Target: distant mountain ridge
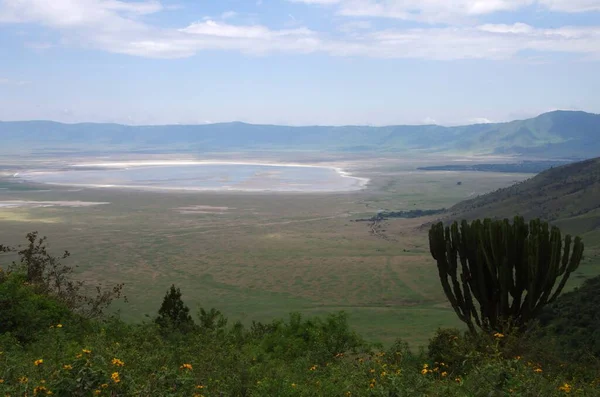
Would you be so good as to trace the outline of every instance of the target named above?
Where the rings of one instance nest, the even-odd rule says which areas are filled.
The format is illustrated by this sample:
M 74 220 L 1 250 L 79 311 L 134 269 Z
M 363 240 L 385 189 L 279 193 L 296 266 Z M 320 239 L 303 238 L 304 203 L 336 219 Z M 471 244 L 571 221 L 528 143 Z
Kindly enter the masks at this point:
M 264 150 L 320 150 L 336 152 L 394 152 L 419 151 L 432 153 L 497 154 L 527 155 L 551 158 L 588 158 L 600 155 L 600 115 L 576 111 L 555 111 L 530 119 L 501 123 L 448 127 L 433 125 L 370 127 L 368 126 L 343 126 L 339 127 L 317 126 L 296 127 L 271 125 L 254 125 L 240 122 L 198 125 L 129 126 L 125 125 L 89 123 L 69 124 L 47 121 L 0 122 L 0 153 L 11 151 L 28 151 L 32 152 L 49 151 L 185 151 L 190 152 Z

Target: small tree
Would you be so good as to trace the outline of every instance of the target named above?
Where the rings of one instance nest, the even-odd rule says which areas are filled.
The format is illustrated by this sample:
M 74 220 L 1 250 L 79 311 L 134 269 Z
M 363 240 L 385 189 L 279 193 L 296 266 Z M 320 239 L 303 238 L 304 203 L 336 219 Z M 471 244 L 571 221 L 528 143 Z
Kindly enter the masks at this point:
M 476 220 L 470 224 L 463 220 L 460 225 L 456 222 L 445 228 L 441 222 L 432 226 L 429 233 L 430 252 L 436 261 L 443 290 L 459 318 L 475 333 L 475 324 L 484 330 L 502 332 L 506 326 L 522 327 L 530 320 L 539 315 L 543 307 L 556 299 L 563 289 L 571 273 L 577 269 L 582 258 L 584 247 L 579 236 L 573 240 L 569 234 L 563 240 L 559 229 L 539 220 L 533 220 L 527 224 L 522 217 L 515 217 L 512 224 L 508 221 Z M 476 300 L 479 307 L 474 306 Z
M 95 288 L 96 297 L 87 295 L 83 292 L 89 288 L 83 281 L 76 280 L 74 267 L 61 263 L 71 255 L 66 250 L 61 256 L 54 256 L 48 250 L 47 238 L 39 236 L 38 232 L 31 232 L 26 235 L 28 244 L 24 246 L 12 247 L 0 245 L 0 253 L 10 253 L 15 254 L 20 258 L 9 266 L 7 274 L 14 272 L 24 274 L 25 282 L 33 287 L 37 293 L 53 297 L 64 304 L 73 311 L 87 318 L 101 317 L 113 300 L 122 298 L 127 301 L 126 297 L 122 295 L 124 284 L 119 284 L 107 289 L 98 284 Z M 5 276 L 0 275 L 0 280 Z
M 184 303 L 181 298 L 182 295 L 180 289 L 172 285 L 164 298 L 161 306 L 158 312 L 158 317 L 154 320 L 162 329 L 175 329 L 186 332 L 187 331 L 194 327 L 194 323 L 189 313 L 189 308 Z

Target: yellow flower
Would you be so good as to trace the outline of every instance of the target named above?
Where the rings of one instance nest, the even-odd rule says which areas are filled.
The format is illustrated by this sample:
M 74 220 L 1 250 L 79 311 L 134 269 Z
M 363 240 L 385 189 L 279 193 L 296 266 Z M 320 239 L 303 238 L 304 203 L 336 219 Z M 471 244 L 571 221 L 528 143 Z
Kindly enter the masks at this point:
M 501 333 L 496 332 L 493 336 L 498 339 L 504 338 L 504 335 Z
M 21 376 L 18 380 L 19 383 L 24 384 L 28 382 L 28 378 L 24 376 L 22 378 Z
M 114 383 L 119 383 L 120 381 L 119 373 L 118 372 L 114 372 L 113 374 L 112 372 L 111 379 L 112 379 Z
M 375 386 L 375 384 L 374 383 L 370 383 L 369 387 L 372 388 L 376 387 Z
M 56 328 L 61 328 L 64 326 L 62 324 L 58 324 L 57 323 Z
M 572 386 L 567 383 L 566 383 L 558 388 L 558 389 L 566 393 L 570 393 L 572 388 Z
M 460 384 L 462 383 L 462 379 L 460 377 L 456 377 L 455 380 L 456 382 Z
M 39 360 L 35 360 L 34 363 L 35 366 L 38 366 L 43 364 L 43 359 L 37 359 Z
M 447 372 L 445 371 L 444 370 L 441 374 L 442 377 L 446 377 L 447 376 Z
M 426 375 L 429 371 L 425 368 L 424 367 L 421 371 L 421 373 L 422 375 Z
M 82 349 L 82 352 L 86 354 L 90 354 L 93 352 L 90 350 L 86 349 Z
M 313 365 L 309 370 L 311 371 L 315 371 L 317 369 L 317 365 Z
M 429 368 L 429 366 L 426 362 L 424 365 L 423 363 L 423 368 L 425 369 Z
M 375 373 L 375 369 L 370 369 L 369 373 L 370 372 L 371 373 Z
M 108 384 L 105 383 L 101 385 L 101 388 L 105 389 L 108 388 Z
M 294 389 L 297 385 L 295 383 L 292 383 L 291 385 Z
M 72 366 L 68 364 L 67 365 L 63 365 L 63 369 L 67 370 L 71 370 L 72 368 Z
M 95 396 L 96 395 L 97 395 L 101 394 L 101 390 L 97 389 L 94 391 Z
M 184 369 L 191 370 L 193 369 L 192 365 L 188 363 L 185 363 L 180 366 L 180 369 Z
M 352 393 L 349 391 L 347 391 L 346 394 L 346 396 L 351 396 Z
M 0 379 L 0 384 L 3 384 L 4 382 L 4 380 L 2 379 Z
M 36 386 L 33 391 L 34 395 L 36 395 L 40 393 L 43 393 L 48 394 L 48 391 L 46 387 L 42 386 Z
M 196 389 L 203 389 L 206 387 L 202 385 L 198 385 L 197 384 Z
M 384 371 L 382 371 L 381 374 L 382 377 L 384 377 L 388 374 Z
M 535 368 L 534 371 L 536 373 L 540 373 L 544 371 L 540 368 Z
M 114 365 L 118 367 L 120 367 L 124 366 L 124 362 L 117 358 L 113 358 L 112 363 Z
M 77 354 L 76 357 L 78 359 L 80 359 L 82 356 L 82 354 Z

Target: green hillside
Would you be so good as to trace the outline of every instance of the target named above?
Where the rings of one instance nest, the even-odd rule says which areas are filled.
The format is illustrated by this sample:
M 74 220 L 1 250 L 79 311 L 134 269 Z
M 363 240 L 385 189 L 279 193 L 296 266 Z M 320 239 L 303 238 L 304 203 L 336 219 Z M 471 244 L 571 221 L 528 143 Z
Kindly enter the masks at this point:
M 573 233 L 583 233 L 595 231 L 600 228 L 600 157 L 588 160 L 549 169 L 528 180 L 500 190 L 469 200 L 464 201 L 449 209 L 449 216 L 453 218 L 463 218 L 472 219 L 484 217 L 502 218 L 517 215 L 521 215 L 527 218 L 541 218 L 563 226 Z
M 481 124 L 451 127 L 433 125 L 372 127 L 368 126 L 307 126 L 299 127 L 268 125 L 255 125 L 237 122 L 205 125 L 130 126 L 115 124 L 97 124 L 91 123 L 67 124 L 45 121 L 0 122 L 0 138 L 3 144 L 0 154 L 5 151 L 63 153 L 71 150 L 92 152 L 113 151 L 170 152 L 176 151 L 189 152 L 265 150 L 325 150 L 335 152 L 391 152 L 416 151 L 436 153 L 510 154 L 557 158 L 564 157 L 583 158 L 596 157 L 600 152 L 600 115 L 582 112 L 554 111 L 532 119 L 493 124 Z

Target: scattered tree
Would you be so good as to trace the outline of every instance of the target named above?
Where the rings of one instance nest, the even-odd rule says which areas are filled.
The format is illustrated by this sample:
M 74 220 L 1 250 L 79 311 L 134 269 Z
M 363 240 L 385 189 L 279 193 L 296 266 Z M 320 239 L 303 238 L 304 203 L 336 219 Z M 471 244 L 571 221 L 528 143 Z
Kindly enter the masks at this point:
M 176 288 L 172 285 L 164 298 L 161 306 L 158 312 L 158 317 L 154 320 L 162 329 L 175 329 L 186 332 L 194 327 L 194 323 L 189 313 L 189 309 L 185 304 L 181 298 L 182 294 L 179 288 Z

